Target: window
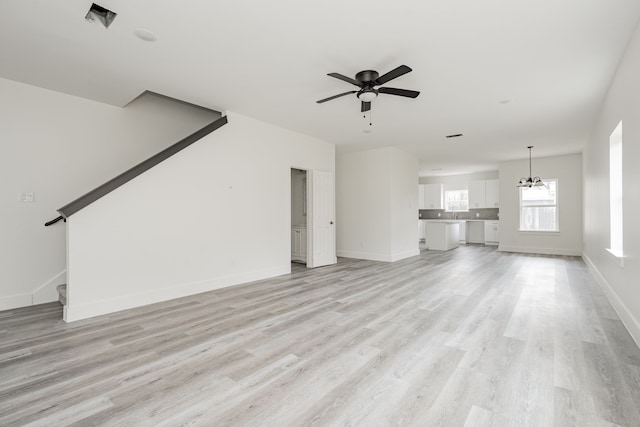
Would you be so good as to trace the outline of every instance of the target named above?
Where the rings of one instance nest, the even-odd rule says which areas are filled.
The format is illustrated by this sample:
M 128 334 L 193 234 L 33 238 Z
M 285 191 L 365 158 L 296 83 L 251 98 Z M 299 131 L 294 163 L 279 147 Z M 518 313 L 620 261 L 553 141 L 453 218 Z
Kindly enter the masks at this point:
M 619 122 L 617 126 L 610 136 L 610 147 L 609 157 L 610 164 L 609 166 L 610 184 L 610 252 L 618 257 L 622 257 L 623 251 L 623 186 L 622 163 L 622 122 Z
M 550 232 L 559 231 L 558 222 L 557 188 L 558 186 L 557 180 L 543 180 L 545 186 L 533 187 L 530 188 L 526 187 L 520 187 L 520 231 L 537 231 Z
M 468 190 L 456 190 L 454 191 L 445 191 L 445 211 L 449 212 L 453 212 L 468 211 Z

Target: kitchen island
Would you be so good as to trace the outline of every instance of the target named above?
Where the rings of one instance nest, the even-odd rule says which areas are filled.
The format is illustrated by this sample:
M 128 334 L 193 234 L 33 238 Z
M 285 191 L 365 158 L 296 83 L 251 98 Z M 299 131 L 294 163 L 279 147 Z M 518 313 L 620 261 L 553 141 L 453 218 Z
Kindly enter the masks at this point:
M 426 245 L 429 250 L 435 250 L 446 251 L 455 248 L 459 246 L 459 221 L 448 221 L 428 221 L 426 224 Z

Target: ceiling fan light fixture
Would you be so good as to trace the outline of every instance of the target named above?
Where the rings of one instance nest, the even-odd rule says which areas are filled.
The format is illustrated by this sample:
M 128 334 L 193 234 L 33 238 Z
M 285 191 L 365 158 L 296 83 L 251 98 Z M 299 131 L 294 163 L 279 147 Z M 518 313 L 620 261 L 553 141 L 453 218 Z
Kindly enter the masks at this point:
M 358 89 L 346 92 L 316 101 L 319 104 L 338 98 L 352 94 L 356 94 L 358 99 L 361 103 L 361 112 L 366 112 L 371 110 L 371 102 L 380 94 L 390 95 L 411 98 L 415 98 L 421 93 L 417 91 L 388 87 L 383 87 L 375 88 L 389 82 L 412 71 L 411 68 L 405 65 L 401 65 L 381 76 L 375 70 L 366 70 L 358 72 L 355 76 L 355 79 L 335 72 L 329 73 L 327 75 L 358 87 Z
M 365 102 L 370 102 L 375 99 L 378 95 L 377 91 L 373 89 L 363 89 L 362 91 L 358 92 L 357 96 L 360 101 Z

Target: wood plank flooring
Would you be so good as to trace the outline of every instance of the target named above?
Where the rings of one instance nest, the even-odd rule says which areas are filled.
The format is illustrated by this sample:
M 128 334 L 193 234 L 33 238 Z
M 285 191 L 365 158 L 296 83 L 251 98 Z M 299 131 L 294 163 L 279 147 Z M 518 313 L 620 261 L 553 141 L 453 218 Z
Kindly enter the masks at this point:
M 65 325 L 59 303 L 0 312 L 0 425 L 40 426 L 86 425 L 141 426 L 344 426 L 640 426 L 640 352 L 580 258 L 538 256 L 501 253 L 490 247 L 467 245 L 445 253 L 427 251 L 416 257 L 393 263 L 341 259 L 337 265 L 310 270 L 294 264 L 292 274 Z

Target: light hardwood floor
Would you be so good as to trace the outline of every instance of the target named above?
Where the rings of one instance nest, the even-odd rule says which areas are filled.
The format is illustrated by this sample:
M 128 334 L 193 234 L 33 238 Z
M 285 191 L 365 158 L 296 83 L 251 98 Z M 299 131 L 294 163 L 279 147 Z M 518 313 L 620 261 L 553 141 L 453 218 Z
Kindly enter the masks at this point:
M 56 303 L 0 312 L 0 425 L 69 425 L 348 426 L 640 426 L 640 352 L 580 258 L 532 256 L 496 252 L 494 248 L 468 245 L 445 253 L 424 252 L 419 256 L 393 263 L 341 259 L 338 265 L 310 270 L 295 265 L 293 274 L 69 324 L 61 321 L 61 306 Z

